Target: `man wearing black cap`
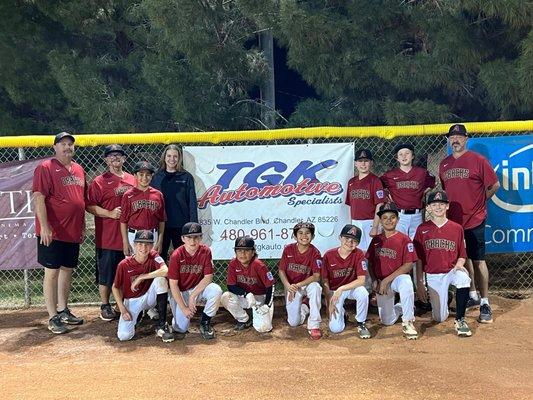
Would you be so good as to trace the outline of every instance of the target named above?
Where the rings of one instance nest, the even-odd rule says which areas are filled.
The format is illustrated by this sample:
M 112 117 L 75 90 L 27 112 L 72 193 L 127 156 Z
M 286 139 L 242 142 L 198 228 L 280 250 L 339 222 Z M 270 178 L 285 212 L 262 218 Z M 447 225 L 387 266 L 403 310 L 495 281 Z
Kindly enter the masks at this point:
M 489 274 L 485 259 L 485 223 L 487 215 L 487 200 L 493 196 L 500 186 L 498 179 L 488 160 L 479 154 L 466 149 L 468 134 L 464 125 L 456 124 L 451 126 L 447 135 L 452 154 L 444 159 L 439 165 L 439 174 L 443 189 L 445 190 L 450 201 L 448 215 L 449 219 L 461 225 L 465 231 L 466 251 L 469 260 L 466 265 L 470 273 L 472 280 L 470 291 L 470 297 L 475 301 L 477 296 L 474 283 L 475 276 L 481 294 L 479 323 L 492 323 L 492 312 L 488 298 L 488 288 Z
M 73 269 L 77 266 L 78 262 L 80 244 L 83 239 L 85 207 L 86 178 L 83 168 L 73 160 L 75 138 L 67 132 L 62 132 L 55 136 L 53 147 L 55 152 L 55 156 L 40 163 L 35 170 L 33 181 L 33 186 L 36 220 L 36 228 L 38 252 L 38 262 L 45 267 L 43 286 L 44 298 L 49 316 L 48 329 L 55 334 L 60 334 L 68 332 L 66 324 L 79 325 L 83 323 L 83 319 L 75 317 L 70 311 L 67 306 L 71 283 Z
M 104 160 L 108 168 L 106 172 L 96 177 L 89 185 L 87 199 L 87 211 L 95 216 L 96 271 L 97 282 L 99 286 L 99 292 L 101 299 L 101 309 L 100 318 L 105 321 L 110 321 L 116 318 L 116 314 L 109 302 L 113 282 L 117 265 L 124 257 L 120 226 L 121 204 L 122 198 L 125 192 L 135 186 L 135 177 L 123 170 L 126 155 L 122 145 L 107 145 L 104 150 Z

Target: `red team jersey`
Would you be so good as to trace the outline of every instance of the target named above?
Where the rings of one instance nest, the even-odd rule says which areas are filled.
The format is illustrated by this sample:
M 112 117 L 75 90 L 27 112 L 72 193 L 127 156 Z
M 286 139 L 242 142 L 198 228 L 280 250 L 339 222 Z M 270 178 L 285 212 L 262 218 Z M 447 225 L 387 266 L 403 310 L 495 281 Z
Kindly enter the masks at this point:
M 205 275 L 211 275 L 214 271 L 211 251 L 209 247 L 203 244 L 201 244 L 194 255 L 190 255 L 186 250 L 184 245 L 181 246 L 172 253 L 170 259 L 169 264 L 168 279 L 177 280 L 180 291 L 185 291 L 195 287 L 203 279 Z
M 385 195 L 381 181 L 375 174 L 371 173 L 361 180 L 356 176 L 352 177 L 348 182 L 347 193 L 345 204 L 350 205 L 351 219 L 354 220 L 373 220 L 375 216 L 375 211 L 377 204 L 383 203 L 385 200 Z
M 393 200 L 399 209 L 422 209 L 423 196 L 426 189 L 435 187 L 435 177 L 430 174 L 426 169 L 418 167 L 412 167 L 409 172 L 405 172 L 398 168 L 388 171 L 381 177 L 384 187 L 388 189 Z
M 300 253 L 297 246 L 297 243 L 291 243 L 284 248 L 279 264 L 279 270 L 284 271 L 290 284 L 295 284 L 303 281 L 315 273 L 320 273 L 321 266 L 322 264 L 320 252 L 312 243 L 305 253 Z
M 338 252 L 338 248 L 334 248 L 329 250 L 324 254 L 323 259 L 322 276 L 323 280 L 327 280 L 329 285 L 330 290 L 336 290 L 341 286 L 352 282 L 361 276 L 366 276 L 367 262 L 363 252 L 357 248 L 345 259 L 342 258 Z
M 464 229 L 469 229 L 477 227 L 485 220 L 487 215 L 486 198 L 486 188 L 495 184 L 498 180 L 489 162 L 482 156 L 472 151 L 468 151 L 457 159 L 450 155 L 441 162 L 439 168 L 439 175 L 442 185 L 448 196 L 450 203 L 450 207 L 448 213 L 448 218 L 462 225 Z
M 453 269 L 458 258 L 467 258 L 465 245 L 463 228 L 458 224 L 449 219 L 443 226 L 439 227 L 432 221 L 426 221 L 418 227 L 416 234 L 414 238 L 414 243 L 417 254 L 423 265 L 424 272 L 432 274 L 446 273 Z
M 228 266 L 227 281 L 227 285 L 237 285 L 247 292 L 251 292 L 255 295 L 265 295 L 268 288 L 274 285 L 275 281 L 271 273 L 263 262 L 257 258 L 254 258 L 246 268 L 235 258 L 230 261 Z
M 39 192 L 45 196 L 45 204 L 48 222 L 51 228 L 53 240 L 75 243 L 81 243 L 83 239 L 85 208 L 85 195 L 86 191 L 85 172 L 79 164 L 72 162 L 70 171 L 55 157 L 44 161 L 35 168 L 32 191 Z M 36 233 L 39 237 L 41 230 L 40 223 L 36 215 Z
M 373 272 L 377 279 L 381 280 L 387 277 L 403 265 L 407 263 L 412 263 L 418 260 L 413 244 L 407 235 L 397 231 L 395 234 L 387 238 L 384 233 L 374 237 L 371 242 L 367 252 L 366 257 L 371 264 Z
M 139 264 L 135 259 L 134 256 L 128 256 L 118 264 L 114 282 L 115 287 L 122 290 L 122 294 L 125 299 L 141 297 L 147 292 L 154 279 L 150 279 L 142 281 L 134 293 L 131 289 L 131 285 L 137 276 L 155 271 L 165 264 L 163 258 L 156 252 L 152 250 L 149 254 L 148 258 L 143 264 Z
M 134 187 L 124 193 L 121 204 L 122 212 L 120 222 L 127 224 L 128 228 L 139 230 L 140 229 L 154 229 L 158 227 L 160 222 L 166 221 L 165 206 L 162 193 L 156 189 L 149 187 L 146 191 L 142 191 Z
M 122 178 L 110 172 L 97 176 L 89 186 L 88 190 L 87 201 L 88 205 L 95 205 L 103 208 L 107 210 L 112 210 L 120 206 L 124 193 L 135 185 L 135 178 L 130 173 L 125 173 Z M 115 219 L 95 216 L 95 240 L 96 248 L 122 251 L 122 240 L 120 230 L 120 221 Z

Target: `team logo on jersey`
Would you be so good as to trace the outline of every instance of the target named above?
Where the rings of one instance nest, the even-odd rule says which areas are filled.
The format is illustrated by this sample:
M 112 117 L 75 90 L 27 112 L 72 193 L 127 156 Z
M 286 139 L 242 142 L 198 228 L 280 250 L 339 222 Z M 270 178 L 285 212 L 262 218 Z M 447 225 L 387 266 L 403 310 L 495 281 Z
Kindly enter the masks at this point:
M 414 247 L 413 243 L 408 243 L 407 246 L 408 251 L 412 253 L 413 251 L 414 253 Z
M 319 269 L 321 269 L 323 264 L 322 261 L 323 260 L 316 260 L 316 264 Z
M 274 279 L 274 278 L 271 272 L 269 272 L 271 271 L 267 272 L 266 276 L 268 280 L 273 281 Z
M 381 199 L 384 198 L 384 192 L 383 190 L 380 190 L 376 191 L 376 193 L 377 197 Z
M 137 211 L 141 209 L 148 209 L 154 211 L 158 210 L 160 208 L 160 204 L 156 201 L 143 199 L 143 200 L 132 201 L 132 209 L 133 211 Z
M 300 264 L 293 263 L 289 263 L 288 267 L 287 265 L 287 270 L 297 273 L 302 274 L 308 274 L 310 273 L 310 269 L 309 266 Z
M 342 278 L 351 275 L 354 269 L 353 267 L 347 267 L 349 268 L 344 268 L 336 270 L 335 269 L 332 273 L 333 278 Z
M 468 179 L 469 177 L 469 169 L 463 168 L 452 168 L 446 171 L 445 171 L 443 175 L 444 181 L 446 181 L 450 179 Z
M 159 264 L 164 263 L 164 261 L 162 257 L 160 256 L 155 257 L 155 262 Z
M 65 186 L 70 186 L 75 185 L 79 186 L 84 187 L 84 183 L 83 179 L 73 175 L 71 175 L 67 176 L 61 177 L 61 181 L 64 187 Z
M 367 260 L 363 260 L 361 263 L 362 269 L 365 271 L 369 270 L 368 269 L 368 264 Z
M 350 198 L 353 199 L 370 199 L 370 191 L 363 189 L 353 189 L 355 190 L 350 190 Z

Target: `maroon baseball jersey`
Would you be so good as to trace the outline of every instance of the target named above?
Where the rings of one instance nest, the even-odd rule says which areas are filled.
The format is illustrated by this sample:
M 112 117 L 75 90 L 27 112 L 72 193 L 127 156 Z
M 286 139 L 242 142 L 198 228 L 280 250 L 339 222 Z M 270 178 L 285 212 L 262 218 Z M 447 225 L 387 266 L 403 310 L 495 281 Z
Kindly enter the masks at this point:
M 101 207 L 107 210 L 112 210 L 120 206 L 124 193 L 135 185 L 135 178 L 130 173 L 124 173 L 122 178 L 110 172 L 107 172 L 96 177 L 89 185 L 87 199 L 87 204 Z M 95 216 L 95 243 L 97 248 L 122 251 L 122 240 L 120 230 L 120 221 L 112 218 L 106 218 Z
M 352 177 L 348 182 L 347 191 L 347 195 L 344 203 L 350 206 L 351 218 L 353 220 L 373 220 L 375 215 L 375 211 L 377 204 L 383 203 L 385 200 L 385 195 L 381 181 L 375 174 L 371 173 L 362 179 L 357 176 Z
M 392 169 L 384 174 L 381 178 L 384 187 L 389 190 L 393 201 L 395 202 L 399 209 L 421 209 L 422 207 L 424 193 L 426 189 L 435 187 L 436 179 L 426 169 L 418 167 L 412 167 L 409 172 L 405 172 L 399 168 Z
M 322 262 L 320 252 L 312 243 L 305 253 L 301 253 L 298 249 L 297 243 L 291 243 L 284 248 L 279 264 L 279 270 L 284 271 L 290 284 L 295 284 L 303 281 L 315 273 L 320 273 Z
M 155 271 L 165 264 L 163 258 L 156 252 L 152 250 L 145 262 L 141 264 L 137 262 L 133 256 L 128 256 L 118 264 L 114 282 L 114 286 L 122 290 L 122 294 L 125 299 L 141 297 L 147 292 L 154 279 L 143 280 L 139 285 L 136 291 L 131 291 L 131 285 L 137 276 Z
M 85 195 L 86 191 L 85 172 L 79 164 L 72 162 L 69 170 L 56 157 L 42 161 L 35 169 L 33 180 L 33 192 L 39 192 L 44 195 L 48 222 L 51 228 L 54 240 L 76 243 L 81 243 L 83 239 L 85 207 Z M 41 228 L 40 223 L 36 214 L 36 234 L 40 236 Z
M 274 285 L 275 281 L 272 274 L 264 263 L 255 257 L 247 267 L 245 267 L 235 258 L 230 261 L 228 266 L 227 281 L 227 285 L 237 285 L 247 292 L 251 292 L 255 295 L 262 295 L 266 294 L 266 289 Z
M 404 264 L 417 261 L 417 257 L 413 244 L 407 235 L 397 231 L 391 236 L 387 238 L 384 233 L 374 237 L 369 246 L 366 257 L 371 264 L 372 270 L 377 279 L 383 279 L 390 275 Z
M 343 259 L 340 255 L 337 247 L 329 250 L 324 254 L 323 259 L 322 276 L 323 280 L 327 280 L 331 290 L 336 290 L 341 286 L 352 282 L 361 276 L 366 276 L 367 262 L 363 252 L 357 248 L 351 252 L 347 258 Z
M 203 244 L 201 244 L 194 255 L 190 255 L 186 250 L 184 245 L 181 246 L 173 252 L 170 258 L 169 265 L 168 279 L 177 280 L 180 291 L 185 291 L 194 288 L 203 279 L 205 275 L 211 275 L 214 271 L 211 251 L 209 247 Z
M 440 163 L 439 170 L 439 175 L 442 185 L 448 196 L 450 203 L 450 207 L 448 213 L 448 218 L 462 225 L 464 229 L 470 229 L 478 226 L 487 218 L 486 195 L 486 188 L 490 187 L 498 181 L 497 177 L 490 164 L 484 157 L 472 151 L 468 151 L 456 159 L 451 155 L 446 158 Z
M 443 226 L 439 227 L 432 221 L 427 221 L 421 224 L 417 229 L 414 239 L 414 243 L 417 254 L 423 265 L 424 271 L 431 274 L 446 273 L 453 269 L 458 258 L 467 258 L 466 251 L 463 228 L 458 224 L 449 219 Z
M 124 193 L 121 204 L 122 212 L 120 222 L 127 224 L 128 227 L 134 229 L 154 229 L 158 227 L 160 222 L 166 221 L 165 206 L 162 193 L 158 190 L 151 187 L 144 191 L 134 187 Z

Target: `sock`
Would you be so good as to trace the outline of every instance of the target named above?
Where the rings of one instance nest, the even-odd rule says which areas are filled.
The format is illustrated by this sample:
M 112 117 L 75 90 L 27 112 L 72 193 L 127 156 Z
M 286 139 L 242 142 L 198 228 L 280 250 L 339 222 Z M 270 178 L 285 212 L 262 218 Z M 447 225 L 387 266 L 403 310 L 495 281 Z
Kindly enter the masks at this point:
M 477 301 L 478 299 L 479 301 L 479 297 L 477 291 L 473 290 L 475 291 L 469 291 L 469 295 L 472 299 Z
M 206 312 L 202 312 L 201 319 L 201 323 L 208 322 L 212 321 L 211 320 L 211 316 L 210 318 L 207 314 L 204 313 Z
M 481 298 L 480 303 L 480 305 L 489 305 L 489 302 L 488 298 L 484 297 L 486 298 Z
M 458 320 L 464 317 L 469 294 L 469 288 L 461 288 L 456 290 L 456 319 Z
M 157 294 L 157 308 L 159 316 L 159 326 L 163 326 L 166 322 L 167 310 L 167 293 Z

